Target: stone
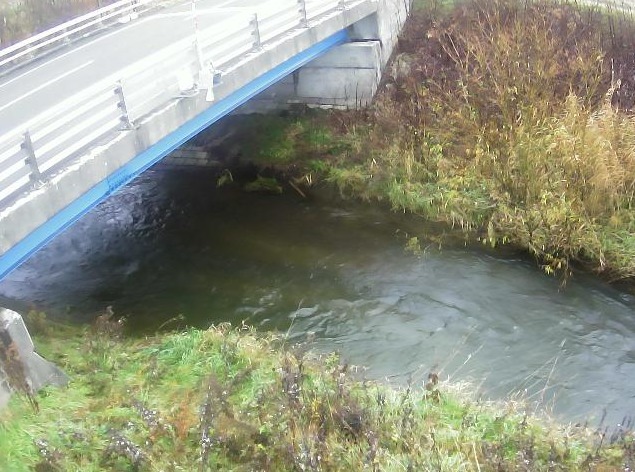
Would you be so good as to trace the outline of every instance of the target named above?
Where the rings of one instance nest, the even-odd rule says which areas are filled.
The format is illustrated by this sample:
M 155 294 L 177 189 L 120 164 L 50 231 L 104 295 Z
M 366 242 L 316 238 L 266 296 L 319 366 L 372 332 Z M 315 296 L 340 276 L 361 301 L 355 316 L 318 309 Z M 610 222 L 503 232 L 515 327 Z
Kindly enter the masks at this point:
M 406 53 L 399 53 L 395 58 L 392 63 L 390 67 L 390 76 L 396 83 L 411 76 L 414 62 L 414 58 Z
M 36 353 L 32 339 L 20 314 L 8 309 L 0 308 L 0 408 L 5 407 L 13 391 L 20 391 L 28 395 L 32 395 L 44 386 L 50 385 L 63 386 L 67 384 L 69 379 L 67 375 L 54 364 L 46 360 Z

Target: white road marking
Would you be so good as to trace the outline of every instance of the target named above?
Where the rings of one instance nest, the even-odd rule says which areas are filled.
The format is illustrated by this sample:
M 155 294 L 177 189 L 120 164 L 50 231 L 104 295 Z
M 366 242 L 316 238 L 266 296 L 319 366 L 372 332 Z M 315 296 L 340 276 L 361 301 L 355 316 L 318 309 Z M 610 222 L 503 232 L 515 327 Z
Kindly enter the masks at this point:
M 64 73 L 45 83 L 44 83 L 25 94 L 0 107 L 0 111 L 1 111 L 30 96 L 38 92 L 48 86 L 63 79 L 64 78 L 94 63 L 94 59 L 87 62 Z
M 99 37 L 91 41 L 84 45 L 74 48 L 70 51 L 58 56 L 53 57 L 45 62 L 31 69 L 26 71 L 20 75 L 0 84 L 0 88 L 1 88 L 13 82 L 22 78 L 30 73 L 47 66 L 50 65 L 56 61 L 64 58 L 101 40 L 106 39 L 125 30 L 146 22 L 153 17 L 149 17 L 141 21 L 117 29 L 117 30 L 105 35 Z
M 24 72 L 20 75 L 12 78 L 3 83 L 0 83 L 0 88 L 10 84 L 41 68 L 52 64 L 56 61 L 64 58 L 79 51 L 92 46 L 96 43 L 100 42 L 125 31 L 130 28 L 140 26 L 153 20 L 158 19 L 164 15 L 168 16 L 169 14 L 152 15 L 125 26 L 119 27 L 114 31 L 99 36 L 83 45 L 74 48 L 69 52 L 53 57 L 45 62 Z M 19 101 L 35 93 L 49 85 L 89 65 L 95 61 L 90 61 L 55 78 L 39 86 L 25 94 L 0 107 L 0 112 L 13 105 Z M 199 11 L 204 14 L 207 9 L 211 14 L 214 9 L 218 14 L 218 8 L 231 4 L 242 3 L 238 0 L 224 0 L 210 8 L 200 8 Z M 187 17 L 183 21 L 191 21 L 191 11 L 181 13 Z
M 71 52 L 76 52 L 91 46 L 96 43 L 127 30 L 128 29 L 141 25 L 147 22 L 154 17 L 148 17 L 141 20 L 127 25 L 122 27 L 118 27 L 115 31 L 98 37 L 92 40 L 81 46 L 76 47 L 75 46 Z M 48 64 L 52 63 L 63 56 L 59 56 L 53 58 L 46 63 Z
M 156 14 L 151 17 L 154 19 L 160 19 L 185 16 L 191 17 L 192 16 L 191 11 L 186 11 L 188 12 L 182 12 L 164 13 Z
M 173 16 L 179 16 L 183 15 L 189 17 L 183 20 L 186 21 L 191 20 L 191 11 L 186 11 L 188 12 L 165 14 L 155 14 L 142 19 L 142 20 L 119 28 L 115 31 L 98 37 L 84 45 L 75 48 L 68 52 L 52 58 L 44 63 L 37 66 L 25 72 L 20 75 L 0 84 L 0 88 L 20 79 L 28 74 L 53 63 L 55 61 L 63 58 L 78 51 L 90 46 L 95 43 L 101 41 L 124 31 L 130 28 L 135 27 L 152 20 L 152 19 Z M 214 6 L 209 10 L 213 10 L 236 2 L 238 0 L 225 0 Z M 205 8 L 199 8 L 199 13 L 204 13 Z
M 226 0 L 218 3 L 214 2 L 211 2 L 211 5 L 207 6 L 203 6 L 199 7 L 198 4 L 197 7 L 197 11 L 200 7 L 201 9 L 207 8 L 216 9 L 224 7 L 224 6 L 236 3 L 242 3 L 238 0 Z M 197 4 L 208 3 L 202 0 L 198 0 Z
M 197 14 L 214 13 L 218 13 L 218 11 L 223 9 L 223 7 L 236 3 L 241 3 L 236 0 L 227 0 L 221 2 L 217 4 L 213 3 L 211 7 L 196 7 Z M 247 10 L 255 8 L 255 6 L 250 5 L 248 6 L 240 7 L 234 6 L 230 6 L 227 10 L 233 10 L 237 11 L 242 10 L 248 11 Z M 191 17 L 191 11 L 190 14 Z
M 50 64 L 55 60 L 60 59 L 64 57 L 74 53 L 74 50 L 73 50 L 56 57 L 48 62 L 39 65 L 23 73 L 18 76 L 11 79 L 1 84 L 0 83 L 0 88 L 8 85 L 13 82 L 21 79 L 27 75 L 33 72 Z
M 217 16 L 221 13 L 227 17 L 231 17 L 229 16 L 236 13 L 242 13 L 251 11 L 249 9 L 241 8 L 236 8 L 224 9 L 214 7 L 216 8 L 198 9 L 196 11 L 196 17 L 203 17 L 206 15 L 213 15 Z M 182 21 L 193 21 L 193 16 L 191 11 L 186 13 L 181 14 L 185 16 Z
M 47 66 L 58 60 L 92 45 L 98 42 L 120 33 L 130 28 L 132 28 L 148 22 L 154 19 L 159 19 L 174 16 L 185 16 L 184 21 L 192 21 L 192 14 L 190 10 L 189 11 L 164 14 L 161 13 L 149 16 L 141 20 L 123 27 L 119 27 L 116 31 L 103 35 L 102 35 L 87 43 L 61 55 L 53 57 L 45 62 L 31 69 L 26 71 L 20 75 L 0 84 L 0 88 L 10 84 L 39 69 Z M 236 0 L 226 0 L 211 8 L 198 8 L 198 13 L 206 14 L 205 10 L 210 10 L 209 13 L 212 13 L 220 7 L 231 4 L 236 2 Z

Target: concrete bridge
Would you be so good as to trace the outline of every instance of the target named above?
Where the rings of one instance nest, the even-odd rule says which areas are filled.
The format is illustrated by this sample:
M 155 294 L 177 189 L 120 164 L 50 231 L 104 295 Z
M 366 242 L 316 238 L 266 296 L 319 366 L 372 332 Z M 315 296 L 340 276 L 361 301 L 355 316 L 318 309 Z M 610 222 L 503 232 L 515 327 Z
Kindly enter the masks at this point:
M 201 0 L 167 7 L 156 0 L 124 0 L 0 51 L 0 274 L 2 278 L 95 205 L 211 124 L 256 96 L 278 104 L 290 101 L 348 107 L 365 106 L 371 101 L 409 9 L 410 0 Z

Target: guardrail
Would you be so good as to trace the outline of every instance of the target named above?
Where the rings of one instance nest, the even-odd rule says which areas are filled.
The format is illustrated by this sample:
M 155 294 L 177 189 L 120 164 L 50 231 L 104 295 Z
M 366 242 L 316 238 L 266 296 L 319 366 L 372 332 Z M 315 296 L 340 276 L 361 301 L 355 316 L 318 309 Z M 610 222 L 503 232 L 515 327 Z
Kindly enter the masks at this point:
M 310 20 L 314 18 L 322 15 L 328 12 L 338 8 L 342 9 L 346 7 L 346 1 L 338 0 L 306 0 L 304 2 L 307 14 L 307 19 Z
M 114 137 L 113 133 L 134 129 L 138 121 L 153 110 L 174 100 L 198 93 L 200 77 L 218 74 L 222 68 L 284 35 L 296 29 L 310 26 L 311 20 L 328 13 L 366 0 L 271 0 L 252 10 L 236 9 L 236 14 L 220 27 L 204 29 L 106 78 L 35 117 L 16 129 L 0 136 L 0 204 L 30 189 L 41 185 L 63 165 L 96 142 Z
M 112 23 L 119 21 L 125 21 L 163 0 L 122 0 L 81 16 L 0 50 L 0 67 L 12 64 L 16 64 L 40 51 L 44 48 L 51 47 L 68 41 L 80 33 L 84 34 Z

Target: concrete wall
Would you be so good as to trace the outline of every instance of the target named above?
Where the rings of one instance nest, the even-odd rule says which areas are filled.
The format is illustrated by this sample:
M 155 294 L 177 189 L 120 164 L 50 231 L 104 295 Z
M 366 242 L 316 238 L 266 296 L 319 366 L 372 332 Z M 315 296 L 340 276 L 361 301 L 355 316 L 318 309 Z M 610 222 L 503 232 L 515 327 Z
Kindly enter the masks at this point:
M 356 23 L 350 29 L 352 39 L 357 41 L 372 40 L 379 40 L 382 46 L 381 51 L 381 65 L 382 71 L 388 62 L 397 43 L 399 34 L 406 20 L 411 8 L 411 0 L 379 0 L 376 12 Z
M 377 10 L 349 27 L 349 35 L 352 42 L 341 45 L 313 61 L 263 92 L 239 109 L 238 113 L 266 112 L 288 107 L 291 104 L 296 103 L 343 108 L 356 108 L 369 106 L 377 90 L 383 70 L 388 62 L 398 40 L 398 36 L 410 10 L 410 0 L 378 0 Z
M 299 103 L 311 105 L 330 106 L 341 108 L 355 108 L 368 106 L 375 94 L 381 77 L 381 45 L 379 41 L 363 41 L 343 44 L 328 52 L 267 89 L 241 107 L 236 113 L 267 112 L 287 108 L 292 104 Z
M 298 71 L 298 82 L 296 92 L 297 99 L 310 104 L 333 105 L 353 108 L 369 106 L 375 94 L 381 77 L 381 64 L 380 60 L 382 52 L 380 41 L 353 42 L 342 45 L 313 61 Z
M 338 47 L 300 69 L 298 73 L 296 97 L 299 101 L 311 104 L 332 105 L 349 108 L 364 107 L 369 105 L 377 90 L 384 69 L 388 62 L 397 43 L 399 34 L 407 18 L 410 8 L 410 0 L 378 0 L 377 11 L 350 26 L 349 33 L 352 42 Z

